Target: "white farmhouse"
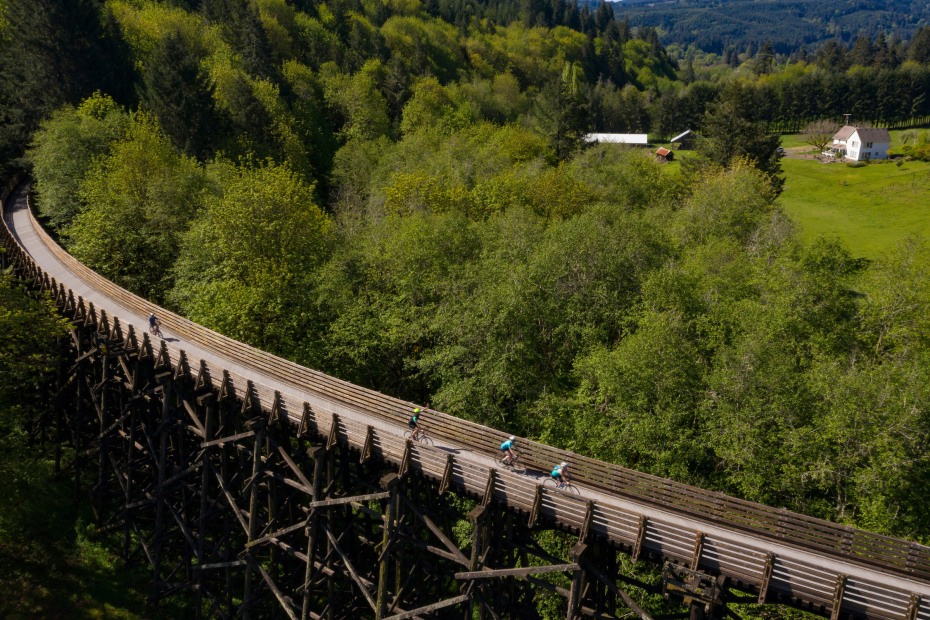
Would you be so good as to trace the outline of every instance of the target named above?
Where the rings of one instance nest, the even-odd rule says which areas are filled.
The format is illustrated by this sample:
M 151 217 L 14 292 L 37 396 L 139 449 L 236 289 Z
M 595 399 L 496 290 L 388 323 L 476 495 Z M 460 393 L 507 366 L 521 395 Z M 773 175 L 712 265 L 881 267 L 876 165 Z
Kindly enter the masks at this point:
M 859 127 L 845 125 L 833 137 L 833 142 L 828 148 L 832 154 L 853 161 L 867 161 L 871 159 L 887 159 L 891 139 L 888 130 L 883 128 Z

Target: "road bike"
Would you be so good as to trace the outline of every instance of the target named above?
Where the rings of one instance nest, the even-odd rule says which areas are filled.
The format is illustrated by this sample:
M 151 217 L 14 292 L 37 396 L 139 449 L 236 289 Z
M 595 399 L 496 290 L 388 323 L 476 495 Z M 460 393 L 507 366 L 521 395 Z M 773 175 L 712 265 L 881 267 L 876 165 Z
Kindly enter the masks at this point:
M 164 338 L 164 337 L 160 329 L 160 322 L 158 322 L 149 325 L 149 332 L 152 336 L 156 336 L 160 338 Z
M 511 460 L 510 457 L 504 454 L 499 458 L 495 459 L 496 466 L 503 469 L 511 471 L 517 474 L 522 474 L 526 472 L 526 467 L 521 460 L 521 453 L 514 450 L 515 458 Z
M 558 490 L 576 495 L 580 495 L 580 490 L 576 486 L 569 482 L 561 481 L 561 482 L 550 476 L 544 481 L 544 486 L 548 489 Z
M 434 445 L 433 439 L 429 436 L 428 431 L 424 426 L 420 426 L 420 431 L 416 441 L 422 444 L 430 446 Z M 413 430 L 408 429 L 408 430 L 404 432 L 404 439 L 411 439 L 413 435 Z

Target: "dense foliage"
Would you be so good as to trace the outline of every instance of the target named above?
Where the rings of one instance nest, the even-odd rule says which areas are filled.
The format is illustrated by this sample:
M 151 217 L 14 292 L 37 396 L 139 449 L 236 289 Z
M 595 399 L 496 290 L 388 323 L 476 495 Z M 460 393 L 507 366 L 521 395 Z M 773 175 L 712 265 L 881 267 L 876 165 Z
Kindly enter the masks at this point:
M 110 0 L 95 4 L 99 24 L 113 24 L 115 65 L 137 69 L 135 100 L 111 91 L 103 79 L 48 100 L 29 150 L 40 207 L 72 252 L 108 277 L 223 332 L 349 380 L 513 432 L 639 469 L 892 534 L 930 541 L 930 517 L 921 506 L 930 485 L 930 372 L 928 247 L 916 239 L 869 266 L 829 238 L 804 246 L 776 204 L 782 181 L 773 126 L 848 113 L 898 123 L 930 114 L 919 94 L 930 76 L 915 37 L 911 44 L 871 41 L 869 59 L 841 47 L 788 64 L 770 48 L 736 58 L 737 68 L 692 53 L 683 67 L 662 48 L 653 29 L 630 29 L 606 4 L 576 13 L 560 3 L 487 4 L 438 2 L 211 0 L 199 3 Z M 701 130 L 697 153 L 672 175 L 641 151 L 582 144 L 586 131 L 655 131 L 668 137 L 688 127 Z M 39 62 L 24 41 L 8 59 Z M 875 60 L 900 46 L 897 60 Z
M 838 3 L 832 0 L 728 0 L 722 3 L 714 0 L 677 0 L 673 2 L 654 3 L 649 0 L 624 0 L 618 13 L 637 26 L 650 26 L 663 30 L 669 43 L 691 44 L 710 52 L 722 53 L 729 47 L 741 50 L 770 41 L 778 52 L 789 54 L 805 46 L 816 46 L 834 37 L 849 44 L 859 35 L 874 37 L 889 30 L 905 37 L 909 36 L 930 17 L 926 3 L 909 0 L 857 0 Z

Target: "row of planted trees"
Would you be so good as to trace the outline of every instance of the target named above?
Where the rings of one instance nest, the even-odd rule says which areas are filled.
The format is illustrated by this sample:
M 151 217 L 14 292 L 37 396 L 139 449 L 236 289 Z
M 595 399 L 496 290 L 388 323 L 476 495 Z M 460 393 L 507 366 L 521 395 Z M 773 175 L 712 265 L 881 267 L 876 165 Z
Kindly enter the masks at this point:
M 707 110 L 720 99 L 736 97 L 746 103 L 743 107 L 751 120 L 764 123 L 769 131 L 785 133 L 801 131 L 808 123 L 821 119 L 843 120 L 846 113 L 854 124 L 899 128 L 925 125 L 930 119 L 930 102 L 927 95 L 930 90 L 930 67 L 908 64 L 892 71 L 858 67 L 839 73 L 828 72 L 816 66 L 801 63 L 787 66 L 779 73 L 751 78 L 741 82 L 715 82 L 697 81 L 678 91 L 661 96 L 652 112 L 653 125 L 658 134 L 667 138 L 680 133 L 681 128 L 701 128 Z

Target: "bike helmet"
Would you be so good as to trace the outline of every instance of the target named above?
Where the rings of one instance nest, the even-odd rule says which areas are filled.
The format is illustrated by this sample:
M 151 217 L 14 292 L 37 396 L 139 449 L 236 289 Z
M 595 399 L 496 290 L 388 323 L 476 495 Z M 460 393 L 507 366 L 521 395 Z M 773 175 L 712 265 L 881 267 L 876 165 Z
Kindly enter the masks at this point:
M 510 436 L 509 439 L 511 441 L 515 441 L 516 439 L 516 437 L 514 436 Z
M 421 408 L 417 407 L 416 406 L 413 410 L 413 413 L 420 413 L 422 412 Z
M 562 462 L 560 465 L 560 467 L 567 467 L 568 465 L 568 463 L 566 462 Z

